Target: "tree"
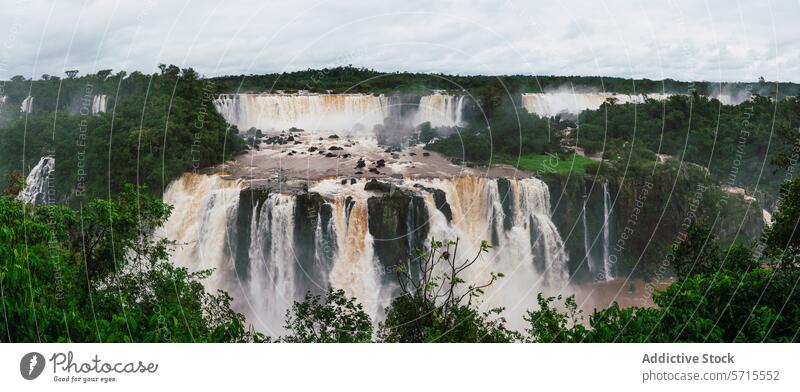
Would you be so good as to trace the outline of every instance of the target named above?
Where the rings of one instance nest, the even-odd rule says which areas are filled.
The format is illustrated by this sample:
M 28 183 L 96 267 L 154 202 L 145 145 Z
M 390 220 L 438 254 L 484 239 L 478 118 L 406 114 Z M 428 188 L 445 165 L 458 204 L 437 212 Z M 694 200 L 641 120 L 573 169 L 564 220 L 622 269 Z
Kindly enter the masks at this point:
M 694 274 L 709 273 L 715 273 L 721 266 L 720 251 L 716 241 L 716 237 L 707 225 L 694 223 L 688 228 L 684 238 L 679 238 L 678 243 L 672 246 L 672 264 L 676 275 L 682 279 Z
M 798 232 L 798 226 L 800 226 L 800 179 L 785 181 L 780 190 L 780 204 L 778 209 L 772 217 L 772 224 L 765 231 L 764 240 L 767 247 L 767 251 L 777 255 L 782 251 L 786 251 L 792 254 L 798 254 L 800 251 L 800 232 Z
M 98 79 L 102 80 L 106 80 L 111 74 L 112 73 L 112 69 L 106 69 L 98 71 L 96 75 Z
M 488 252 L 490 247 L 486 241 L 482 241 L 477 256 L 460 262 L 457 255 L 459 241 L 447 241 L 445 245 L 441 241 L 432 240 L 428 252 L 418 250 L 420 257 L 416 258 L 411 268 L 398 265 L 396 271 L 401 293 L 387 308 L 386 320 L 379 325 L 378 335 L 380 340 L 386 342 L 504 342 L 513 341 L 516 337 L 515 332 L 505 329 L 505 319 L 500 316 L 503 308 L 496 308 L 483 312 L 478 310 L 476 302 L 486 288 L 502 277 L 503 273 L 492 273 L 486 282 L 474 284 L 468 283 L 461 278 L 464 271 L 477 262 L 482 254 Z
M 583 340 L 586 332 L 584 327 L 579 323 L 582 319 L 573 295 L 565 299 L 565 304 L 566 310 L 562 313 L 552 306 L 553 303 L 556 299 L 560 301 L 563 297 L 562 296 L 545 298 L 540 292 L 537 297 L 539 309 L 535 311 L 528 311 L 524 318 L 525 321 L 529 323 L 530 327 L 526 329 L 528 341 L 533 342 L 558 343 L 579 342 Z
M 373 328 L 369 316 L 365 313 L 361 304 L 352 297 L 348 298 L 343 290 L 335 290 L 330 288 L 324 299 L 320 296 L 307 293 L 303 302 L 294 302 L 292 309 L 287 311 L 285 327 L 290 334 L 281 338 L 281 341 L 297 343 L 309 343 L 313 342 L 324 343 L 338 342 L 343 343 L 362 343 L 371 341 Z
M 264 337 L 246 326 L 243 316 L 231 309 L 231 298 L 224 292 L 206 293 L 201 281 L 209 276 L 210 271 L 190 272 L 167 261 L 170 242 L 153 236 L 154 230 L 161 225 L 168 215 L 169 208 L 158 199 L 129 187 L 123 196 L 96 205 L 105 211 L 95 220 L 87 222 L 79 211 L 56 205 L 35 207 L 25 205 L 14 197 L 0 196 L 0 278 L 4 292 L 1 300 L 0 339 L 11 342 L 219 342 L 264 341 Z M 121 248 L 103 253 L 109 260 L 88 257 L 89 250 L 75 244 L 97 240 L 101 239 L 95 249 L 116 246 Z M 140 195 L 141 224 L 128 222 L 117 217 L 137 208 L 130 195 Z M 96 233 L 109 232 L 114 227 L 114 246 L 110 244 L 111 238 Z M 96 268 L 88 263 L 103 263 L 111 267 Z M 82 223 L 98 226 L 88 233 Z

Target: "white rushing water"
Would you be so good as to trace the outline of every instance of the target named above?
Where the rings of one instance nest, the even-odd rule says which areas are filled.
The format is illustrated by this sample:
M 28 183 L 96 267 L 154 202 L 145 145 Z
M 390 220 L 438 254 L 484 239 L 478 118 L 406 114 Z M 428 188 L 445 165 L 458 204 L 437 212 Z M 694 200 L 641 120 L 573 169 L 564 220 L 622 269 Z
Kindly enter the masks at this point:
M 764 222 L 765 227 L 767 227 L 771 226 L 772 222 L 772 215 L 768 210 L 764 209 L 762 209 L 762 218 Z
M 613 277 L 613 266 L 611 263 L 609 251 L 610 249 L 610 194 L 608 188 L 608 182 L 603 182 L 603 205 L 604 209 L 603 232 L 603 262 L 605 280 L 611 280 Z
M 334 131 L 349 134 L 371 134 L 375 125 L 381 125 L 389 114 L 389 98 L 382 96 L 359 94 L 225 94 L 214 100 L 215 107 L 228 123 L 235 125 L 243 132 L 253 127 L 263 130 L 284 130 L 294 127 L 312 132 Z
M 251 239 L 248 254 L 250 259 L 249 270 L 249 296 L 252 300 L 252 320 L 258 329 L 266 331 L 282 331 L 283 317 L 294 299 L 295 287 L 294 220 L 294 198 L 286 195 L 274 194 L 269 196 L 260 210 L 260 216 L 255 215 L 258 209 L 254 207 L 254 213 L 250 228 L 256 227 L 251 232 Z
M 97 114 L 101 113 L 106 112 L 107 108 L 107 95 L 94 95 L 92 100 L 91 109 L 91 114 Z
M 584 194 L 584 200 L 582 208 L 582 222 L 583 226 L 584 246 L 584 251 L 588 268 L 593 273 L 595 272 L 596 268 L 594 260 L 591 254 L 591 249 L 589 236 L 587 212 L 586 208 L 586 204 L 588 200 L 587 196 Z
M 372 136 L 375 126 L 384 124 L 386 118 L 392 116 L 391 98 L 381 95 L 355 94 L 224 94 L 214 100 L 215 107 L 228 123 L 235 125 L 243 132 L 253 127 L 266 131 L 271 130 L 285 130 L 294 127 L 311 132 L 339 132 L 347 135 Z M 398 119 L 413 126 L 428 122 L 434 127 L 464 126 L 463 115 L 467 97 L 441 94 L 438 93 L 421 97 L 415 111 L 409 111 L 409 118 Z
M 542 117 L 550 117 L 565 112 L 572 114 L 578 114 L 585 110 L 594 110 L 599 109 L 602 104 L 610 99 L 615 99 L 617 103 L 621 104 L 628 103 L 643 103 L 647 98 L 661 100 L 668 98 L 668 94 L 643 94 L 635 95 L 608 93 L 584 93 L 562 92 L 551 92 L 549 93 L 526 93 L 522 94 L 521 101 L 523 107 L 530 113 L 534 113 Z
M 320 181 L 309 189 L 321 195 L 332 213 L 325 228 L 319 215 L 313 225 L 315 251 L 312 258 L 326 271 L 322 274 L 328 282 L 309 282 L 309 271 L 303 269 L 297 255 L 308 243 L 296 237 L 296 196 L 270 193 L 260 206 L 257 201 L 248 222 L 250 226 L 247 275 L 239 276 L 233 254 L 237 233 L 236 219 L 242 182 L 223 179 L 217 175 L 186 174 L 168 187 L 163 199 L 176 207 L 160 235 L 179 243 L 172 258 L 177 264 L 193 270 L 215 268 L 212 278 L 205 282 L 207 290 L 224 289 L 234 297 L 234 305 L 257 329 L 273 335 L 280 335 L 286 311 L 294 301 L 302 299 L 303 287 L 331 287 L 343 289 L 348 295 L 357 297 L 374 321 L 380 320 L 397 287 L 376 255 L 367 202 L 368 198 L 381 195 L 364 190 L 364 181 L 351 185 L 342 185 L 334 180 Z M 535 294 L 541 291 L 560 292 L 569 284 L 569 269 L 562 239 L 550 218 L 549 191 L 545 183 L 537 179 L 510 180 L 509 193 L 500 195 L 498 180 L 473 177 L 407 181 L 398 186 L 424 198 L 428 230 L 428 236 L 409 246 L 423 247 L 434 238 L 442 241 L 460 239 L 458 257 L 463 258 L 476 256 L 481 240 L 495 240 L 494 247 L 466 272 L 465 279 L 470 283 L 484 283 L 493 271 L 507 275 L 487 290 L 485 301 L 487 307 L 503 305 L 509 308 L 508 315 L 521 321 L 521 311 L 535 303 Z M 414 188 L 414 184 L 444 190 L 452 212 L 451 221 L 435 206 L 432 193 Z M 333 244 L 324 247 L 323 232 L 331 234 Z M 326 266 L 326 251 L 332 251 L 331 265 Z M 406 224 L 413 225 L 413 219 L 408 218 Z
M 210 279 L 205 282 L 209 288 L 232 289 L 228 284 L 233 276 L 228 242 L 229 230 L 239 202 L 239 194 L 243 184 L 238 181 L 227 181 L 216 175 L 184 174 L 181 178 L 171 183 L 167 188 L 163 197 L 164 202 L 175 207 L 159 235 L 175 241 L 177 245 L 172 254 L 172 259 L 180 266 L 186 267 L 191 271 L 215 269 Z
M 33 107 L 33 98 L 32 96 L 28 96 L 23 100 L 21 104 L 20 111 L 27 114 L 32 113 Z
M 24 189 L 19 193 L 18 198 L 24 202 L 37 205 L 42 204 L 48 204 L 52 202 L 48 197 L 48 193 L 54 185 L 51 182 L 55 167 L 55 158 L 48 156 L 43 156 L 31 170 L 26 179 L 26 184 Z
M 422 96 L 414 119 L 414 126 L 429 121 L 432 127 L 446 127 L 463 126 L 464 123 L 462 119 L 464 108 L 466 101 L 466 96 L 459 96 L 440 94 Z

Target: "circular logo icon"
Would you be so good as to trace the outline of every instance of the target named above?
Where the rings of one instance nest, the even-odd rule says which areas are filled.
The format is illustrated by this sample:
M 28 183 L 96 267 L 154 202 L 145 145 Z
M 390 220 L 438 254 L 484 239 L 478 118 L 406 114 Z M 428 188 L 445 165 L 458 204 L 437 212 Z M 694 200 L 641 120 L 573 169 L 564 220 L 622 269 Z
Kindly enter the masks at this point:
M 41 374 L 44 369 L 45 365 L 45 359 L 43 355 L 37 352 L 30 352 L 22 357 L 20 364 L 20 372 L 23 378 L 27 380 L 32 380 L 36 378 Z

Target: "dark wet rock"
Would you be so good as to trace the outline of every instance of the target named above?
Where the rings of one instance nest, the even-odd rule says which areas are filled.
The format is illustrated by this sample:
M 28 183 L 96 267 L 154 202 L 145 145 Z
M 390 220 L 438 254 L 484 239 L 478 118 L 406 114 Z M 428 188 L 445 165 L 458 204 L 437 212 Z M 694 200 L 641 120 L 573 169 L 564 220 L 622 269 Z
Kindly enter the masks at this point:
M 314 152 L 318 150 L 318 148 L 313 146 L 308 148 L 308 152 Z
M 427 187 L 421 184 L 415 184 L 414 187 L 421 190 L 432 194 L 434 201 L 434 203 L 437 208 L 446 218 L 448 222 L 452 221 L 452 211 L 450 206 L 447 201 L 446 192 L 440 189 Z
M 340 157 L 346 159 L 350 157 L 352 155 L 348 153 L 344 154 Z
M 325 157 L 329 158 L 334 157 L 338 156 L 337 155 L 333 153 L 332 153 L 329 152 L 325 154 Z
M 430 155 L 430 153 L 428 152 L 423 152 L 423 156 L 425 157 L 429 157 Z
M 287 143 L 288 142 L 294 142 L 295 140 L 293 136 L 291 135 L 286 138 Z
M 351 186 L 352 184 L 356 184 L 357 182 L 358 181 L 354 178 L 351 178 L 350 181 Z
M 328 138 L 331 139 L 339 139 L 339 136 L 335 134 L 330 135 Z
M 265 138 L 264 142 L 267 144 L 276 144 L 281 145 L 286 143 L 286 139 L 284 137 L 280 136 L 272 136 Z
M 392 192 L 391 191 L 396 188 L 392 184 L 376 180 L 377 179 L 373 179 L 366 183 L 364 189 L 370 191 Z
M 412 152 L 408 154 L 411 156 L 416 156 L 417 154 Z
M 342 185 L 347 185 L 347 181 L 348 183 L 347 179 L 342 179 L 341 182 Z
M 514 221 L 513 201 L 514 199 L 513 191 L 511 187 L 511 183 L 509 179 L 503 178 L 498 178 L 497 181 L 498 191 L 501 201 L 504 216 L 503 225 L 504 230 L 508 231 L 513 227 Z
M 378 168 L 385 167 L 385 160 L 383 159 L 379 159 L 379 160 L 375 162 L 376 167 Z
M 423 248 L 429 230 L 427 210 L 423 199 L 412 192 L 401 190 L 397 190 L 380 196 L 375 196 L 368 199 L 369 230 L 374 239 L 374 252 L 386 270 L 390 270 L 398 264 L 405 265 L 411 260 L 417 257 L 416 248 Z M 395 278 L 392 274 L 384 274 L 384 280 L 391 280 Z
M 356 203 L 354 199 L 350 196 L 348 196 L 345 200 L 345 214 L 347 219 L 349 220 L 352 209 L 354 207 Z
M 375 174 L 380 174 L 382 173 L 375 168 L 370 168 L 368 171 Z
M 362 158 L 360 158 L 357 163 L 356 168 L 364 168 L 366 165 L 366 163 L 364 159 Z
M 329 149 L 327 150 L 332 151 L 343 150 L 343 148 L 342 147 L 334 146 L 336 145 L 329 147 Z
M 316 229 L 319 222 L 320 228 L 327 228 L 332 215 L 331 205 L 327 204 L 320 194 L 313 192 L 298 194 L 295 199 L 294 216 L 294 256 L 296 261 L 295 286 L 297 295 L 303 295 L 308 291 L 317 294 L 324 292 L 327 288 L 328 277 L 333 261 L 333 253 L 328 245 L 319 250 L 323 255 L 328 252 L 329 258 L 320 264 L 316 257 L 317 252 Z M 327 233 L 323 230 L 322 244 L 331 244 L 334 240 L 333 233 Z

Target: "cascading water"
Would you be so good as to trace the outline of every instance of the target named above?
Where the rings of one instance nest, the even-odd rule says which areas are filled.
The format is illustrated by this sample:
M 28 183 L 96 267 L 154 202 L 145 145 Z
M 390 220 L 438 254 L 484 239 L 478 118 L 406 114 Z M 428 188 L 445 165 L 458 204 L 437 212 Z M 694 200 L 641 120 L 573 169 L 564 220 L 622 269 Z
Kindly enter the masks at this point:
M 397 289 L 393 274 L 386 275 L 393 260 L 381 260 L 376 253 L 376 241 L 390 241 L 371 232 L 373 222 L 399 222 L 407 236 L 402 238 L 408 248 L 425 248 L 431 239 L 448 240 L 460 239 L 459 257 L 472 257 L 478 253 L 481 240 L 493 239 L 493 248 L 465 273 L 465 281 L 472 283 L 484 283 L 492 272 L 502 272 L 506 276 L 486 291 L 485 307 L 509 306 L 508 316 L 521 320 L 521 310 L 529 309 L 539 291 L 560 292 L 569 284 L 569 270 L 563 242 L 550 217 L 549 191 L 545 183 L 537 179 L 508 180 L 465 177 L 452 179 L 406 180 L 398 183 L 397 191 L 407 196 L 383 197 L 384 193 L 364 190 L 365 181 L 344 185 L 335 180 L 322 180 L 307 190 L 323 199 L 309 208 L 310 198 L 278 193 L 268 193 L 253 200 L 251 212 L 239 199 L 244 183 L 212 175 L 187 174 L 168 186 L 163 199 L 176 208 L 160 235 L 178 242 L 173 258 L 177 264 L 193 270 L 215 268 L 212 278 L 205 283 L 208 290 L 224 289 L 234 297 L 234 305 L 258 329 L 273 335 L 281 335 L 286 310 L 310 287 L 334 287 L 358 298 L 374 321 L 379 321 Z M 414 200 L 412 195 L 418 195 L 428 218 L 420 227 L 412 205 L 401 209 L 405 215 L 395 217 L 390 207 L 399 200 Z M 246 235 L 246 268 L 241 272 L 233 255 Z M 303 250 L 311 246 L 315 249 L 309 253 L 316 272 L 311 273 L 301 259 Z M 388 203 L 381 216 L 371 216 L 373 204 Z M 298 237 L 299 227 L 305 224 L 314 238 Z M 247 230 L 242 231 L 241 212 L 246 211 Z M 436 201 L 434 191 L 440 191 L 447 199 Z M 326 282 L 310 282 L 309 279 L 326 279 Z M 443 202 L 449 206 L 444 214 Z
M 590 272 L 594 273 L 596 268 L 594 260 L 591 253 L 591 249 L 589 235 L 589 229 L 588 229 L 586 204 L 588 200 L 586 195 L 584 195 L 584 200 L 582 208 L 582 218 L 584 241 L 584 250 L 587 264 Z
M 31 170 L 26 179 L 26 184 L 24 189 L 19 193 L 18 198 L 26 203 L 37 205 L 48 204 L 52 202 L 48 197 L 50 189 L 55 185 L 51 183 L 55 167 L 55 158 L 48 156 L 43 156 Z
M 521 101 L 522 105 L 529 113 L 536 114 L 542 117 L 551 117 L 563 112 L 574 114 L 578 114 L 585 110 L 597 110 L 607 99 L 615 99 L 619 104 L 630 103 L 643 103 L 646 99 L 653 99 L 662 100 L 668 98 L 667 94 L 630 95 L 626 94 L 600 93 L 550 92 L 552 93 L 526 93 L 522 94 Z
M 467 96 L 458 96 L 439 94 L 422 96 L 414 120 L 414 126 L 429 121 L 432 127 L 447 127 L 462 126 L 463 122 L 462 118 Z
M 263 130 L 284 130 L 295 127 L 311 132 L 336 131 L 354 134 L 371 135 L 375 125 L 381 125 L 389 114 L 389 98 L 382 96 L 359 94 L 224 94 L 213 101 L 217 110 L 229 124 L 235 125 L 243 132 L 253 127 Z
M 294 251 L 294 210 L 295 202 L 293 197 L 279 194 L 273 194 L 268 197 L 263 206 L 254 209 L 254 215 L 260 210 L 259 216 L 252 217 L 255 230 L 251 231 L 249 255 L 250 260 L 249 271 L 249 289 L 248 296 L 250 300 L 249 313 L 253 315 L 249 319 L 253 321 L 258 329 L 273 333 L 283 331 L 283 317 L 295 299 L 295 265 L 296 257 Z
M 772 220 L 772 214 L 766 209 L 762 209 L 762 219 L 764 223 L 765 227 L 767 227 L 771 226 Z
M 432 195 L 426 195 L 426 204 L 430 218 L 427 243 L 434 239 L 445 241 L 459 239 L 458 258 L 472 258 L 479 253 L 480 241 L 492 238 L 494 243 L 489 253 L 484 253 L 478 262 L 465 272 L 465 280 L 470 284 L 486 283 L 491 272 L 502 272 L 506 277 L 486 289 L 485 308 L 505 306 L 510 322 L 521 321 L 521 312 L 535 302 L 535 294 L 541 291 L 560 292 L 565 289 L 569 281 L 568 261 L 562 240 L 550 217 L 549 191 L 545 183 L 537 179 L 508 180 L 509 188 L 501 191 L 499 185 L 500 180 L 475 177 L 462 177 L 451 180 L 437 179 L 424 181 L 424 185 L 444 191 L 453 216 L 450 222 L 437 206 Z
M 101 113 L 106 112 L 107 106 L 107 95 L 94 95 L 92 100 L 91 109 L 91 114 L 97 114 Z
M 368 212 L 366 204 L 360 201 L 349 207 L 346 199 L 340 198 L 335 201 L 334 217 L 337 247 L 339 248 L 330 278 L 332 287 L 344 289 L 348 296 L 354 296 L 362 302 L 368 314 L 375 320 L 380 317 L 380 314 L 388 303 L 382 294 L 385 289 L 381 287 L 381 268 L 374 255 L 373 238 L 368 229 Z
M 23 100 L 21 104 L 20 111 L 23 113 L 28 114 L 32 113 L 33 107 L 33 98 L 32 96 L 28 96 Z
M 603 203 L 604 209 L 603 232 L 603 257 L 604 275 L 606 280 L 611 280 L 613 277 L 613 266 L 610 259 L 610 194 L 608 188 L 608 182 L 603 182 Z
M 229 230 L 233 225 L 233 221 L 239 202 L 239 195 L 243 185 L 240 181 L 225 180 L 215 175 L 185 174 L 179 179 L 170 184 L 163 195 L 164 202 L 174 207 L 172 214 L 158 235 L 177 242 L 172 254 L 172 260 L 178 265 L 193 271 L 211 269 L 215 270 L 211 277 L 204 282 L 209 288 L 230 290 L 231 286 L 226 285 L 234 274 L 229 249 Z

